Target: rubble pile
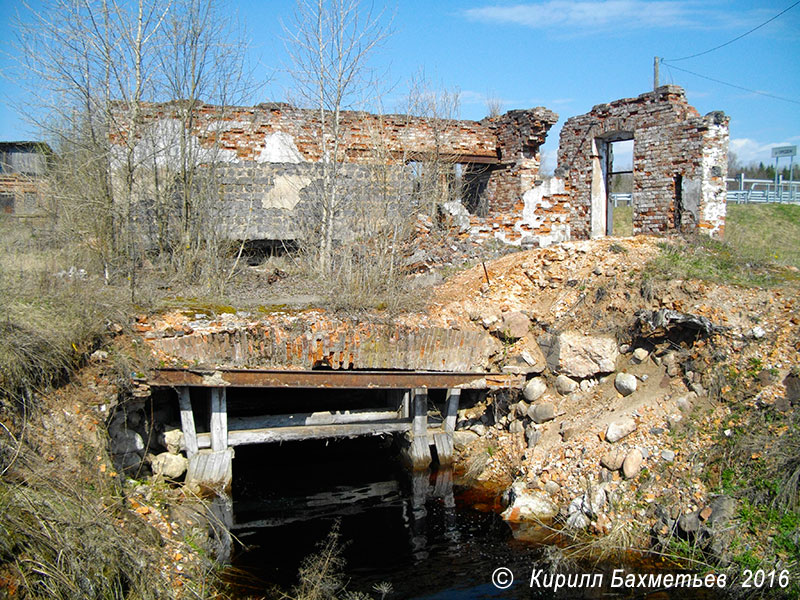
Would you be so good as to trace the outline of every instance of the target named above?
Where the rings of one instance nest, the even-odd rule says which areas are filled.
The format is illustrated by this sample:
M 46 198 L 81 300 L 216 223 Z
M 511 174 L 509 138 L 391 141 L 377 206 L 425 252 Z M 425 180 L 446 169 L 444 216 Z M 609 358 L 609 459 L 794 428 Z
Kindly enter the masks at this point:
M 505 345 L 496 365 L 505 371 L 526 374 L 527 382 L 521 390 L 494 394 L 484 406 L 461 410 L 456 441 L 467 466 L 490 445 L 494 450 L 478 479 L 513 486 L 505 516 L 511 520 L 550 519 L 555 504 L 562 524 L 604 535 L 620 524 L 644 523 L 660 536 L 694 536 L 700 530 L 714 544 L 709 527 L 729 518 L 731 500 L 713 496 L 704 477 L 703 458 L 722 436 L 735 436 L 736 422 L 731 411 L 732 402 L 791 411 L 788 386 L 792 386 L 791 369 L 799 364 L 800 332 L 796 295 L 790 290 L 747 289 L 689 281 L 651 282 L 644 276 L 647 262 L 659 252 L 656 238 L 640 238 L 576 242 L 511 255 L 457 275 L 439 289 L 434 315 L 451 322 L 477 324 L 498 337 Z M 729 380 L 730 369 L 748 373 L 747 386 L 733 386 Z M 724 506 L 725 517 L 713 517 L 718 506 Z

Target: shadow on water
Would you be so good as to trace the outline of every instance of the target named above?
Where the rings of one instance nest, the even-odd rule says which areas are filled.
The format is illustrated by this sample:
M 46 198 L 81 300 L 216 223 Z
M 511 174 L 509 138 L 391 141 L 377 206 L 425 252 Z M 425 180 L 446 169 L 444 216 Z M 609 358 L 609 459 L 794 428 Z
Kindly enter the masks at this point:
M 342 539 L 346 543 L 343 553 L 346 563 L 344 576 L 348 590 L 363 592 L 380 599 L 373 586 L 386 581 L 392 585 L 391 599 L 554 598 L 671 598 L 679 595 L 623 593 L 606 588 L 573 589 L 554 595 L 551 589 L 531 589 L 528 585 L 533 568 L 548 570 L 547 546 L 515 540 L 511 529 L 495 512 L 475 510 L 475 492 L 454 484 L 451 470 L 412 475 L 402 467 L 396 450 L 388 440 L 365 438 L 353 440 L 292 443 L 237 448 L 233 481 L 234 533 L 243 545 L 236 551 L 233 561 L 234 572 L 247 574 L 242 594 L 264 593 L 275 586 L 287 590 L 297 583 L 298 568 L 305 557 L 313 553 L 338 520 Z M 502 591 L 492 584 L 492 573 L 499 567 L 509 568 L 518 581 L 508 589 Z M 579 573 L 604 573 L 603 581 L 610 583 L 612 566 L 589 565 L 574 568 Z

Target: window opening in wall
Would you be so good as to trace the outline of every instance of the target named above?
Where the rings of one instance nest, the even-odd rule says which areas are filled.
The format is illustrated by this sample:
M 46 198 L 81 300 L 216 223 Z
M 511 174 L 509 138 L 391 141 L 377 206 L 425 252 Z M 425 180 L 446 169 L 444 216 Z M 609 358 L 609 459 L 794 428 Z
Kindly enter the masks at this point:
M 488 216 L 488 202 L 487 189 L 491 172 L 489 165 L 468 163 L 463 165 L 461 175 L 461 199 L 462 203 L 469 213 L 476 216 L 483 217 Z
M 633 139 L 613 141 L 607 142 L 607 183 L 606 187 L 608 191 L 607 208 L 607 235 L 622 236 L 631 236 L 633 232 Z
M 683 185 L 683 174 L 676 174 L 674 177 L 674 195 L 675 199 L 674 204 L 675 209 L 674 220 L 674 228 L 681 231 L 681 226 L 683 207 L 682 191 Z
M 0 212 L 8 214 L 13 214 L 15 206 L 15 199 L 14 195 L 2 193 L 0 196 Z

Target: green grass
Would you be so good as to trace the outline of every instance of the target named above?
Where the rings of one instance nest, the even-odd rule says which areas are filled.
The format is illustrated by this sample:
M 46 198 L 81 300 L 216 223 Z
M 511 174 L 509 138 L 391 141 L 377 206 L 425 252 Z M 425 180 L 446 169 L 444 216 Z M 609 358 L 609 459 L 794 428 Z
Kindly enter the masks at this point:
M 765 287 L 800 283 L 800 206 L 780 204 L 732 205 L 728 207 L 724 240 L 713 239 L 703 235 L 697 235 L 662 243 L 660 255 L 648 265 L 647 275 L 659 279 L 700 279 L 713 282 L 751 287 Z
M 742 256 L 755 261 L 774 263 L 780 265 L 800 268 L 800 205 L 776 204 L 727 205 L 725 242 L 733 248 Z
M 633 235 L 632 212 L 632 206 L 618 206 L 613 209 L 613 236 L 624 237 Z

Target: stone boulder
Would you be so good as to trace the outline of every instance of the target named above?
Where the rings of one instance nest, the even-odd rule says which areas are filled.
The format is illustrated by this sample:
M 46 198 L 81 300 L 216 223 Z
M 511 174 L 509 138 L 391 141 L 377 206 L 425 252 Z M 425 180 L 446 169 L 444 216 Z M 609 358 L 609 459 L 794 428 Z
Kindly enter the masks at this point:
M 588 336 L 572 330 L 558 334 L 543 335 L 539 339 L 539 344 L 546 358 L 548 367 L 554 372 L 577 378 L 585 378 L 594 376 L 601 373 L 609 373 L 614 371 L 619 353 L 616 340 L 608 336 Z
M 121 454 L 140 453 L 144 451 L 145 446 L 142 437 L 137 432 L 127 429 L 118 429 L 111 437 L 111 452 L 114 454 Z
M 493 331 L 500 337 L 507 340 L 517 340 L 526 336 L 530 328 L 531 323 L 529 318 L 520 311 L 514 311 L 503 314 L 501 320 L 492 327 Z
M 529 490 L 523 481 L 513 483 L 509 491 L 509 507 L 500 515 L 505 521 L 518 522 L 531 520 L 536 521 L 548 521 L 554 518 L 558 512 L 558 508 L 546 492 L 537 490 Z
M 159 475 L 169 479 L 176 479 L 182 476 L 186 471 L 188 467 L 188 461 L 182 454 L 174 454 L 170 452 L 163 452 L 151 458 L 151 465 L 154 475 Z
M 614 443 L 634 432 L 637 427 L 636 423 L 631 417 L 626 417 L 620 420 L 610 423 L 607 428 L 605 436 L 606 442 Z
M 527 382 L 527 383 L 523 389 L 523 396 L 527 402 L 533 402 L 541 397 L 546 392 L 547 388 L 545 381 L 541 377 L 536 377 Z
M 165 430 L 161 439 L 162 443 L 167 449 L 167 451 L 173 454 L 178 454 L 184 446 L 184 437 L 183 432 L 179 429 Z
M 637 387 L 637 380 L 634 375 L 627 373 L 617 373 L 614 382 L 615 387 L 620 394 L 627 396 L 636 391 Z
M 570 378 L 565 375 L 561 374 L 556 378 L 555 385 L 556 391 L 560 394 L 565 396 L 570 394 L 574 392 L 578 389 L 579 385 L 577 382 Z
M 627 479 L 635 478 L 641 471 L 643 460 L 643 454 L 638 448 L 634 448 L 626 456 L 622 466 L 623 476 Z
M 528 449 L 535 447 L 541 438 L 542 434 L 535 426 L 531 424 L 526 428 L 525 433 L 525 437 Z
M 543 402 L 529 407 L 528 415 L 534 423 L 540 424 L 555 419 L 555 409 L 553 404 L 549 402 Z
M 453 432 L 453 440 L 454 448 L 458 449 L 462 449 L 467 447 L 471 443 L 479 438 L 479 435 L 473 431 L 463 430 Z
M 615 448 L 604 455 L 601 459 L 601 465 L 611 471 L 617 471 L 622 468 L 626 455 L 626 453 L 621 448 Z

